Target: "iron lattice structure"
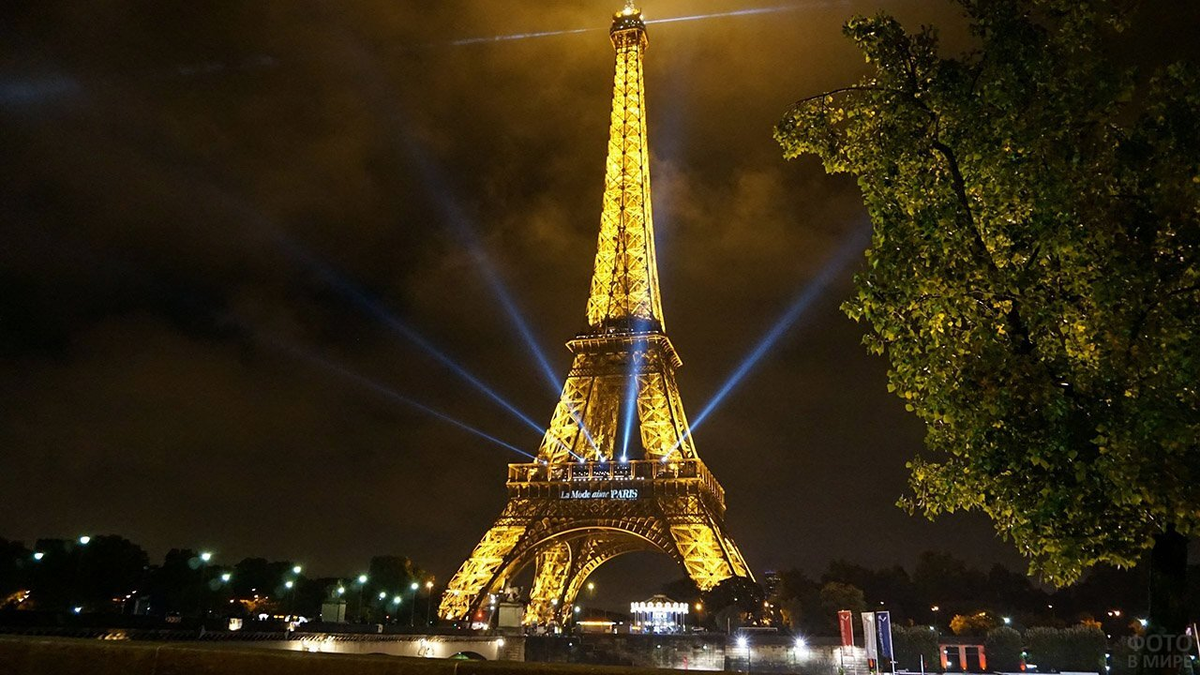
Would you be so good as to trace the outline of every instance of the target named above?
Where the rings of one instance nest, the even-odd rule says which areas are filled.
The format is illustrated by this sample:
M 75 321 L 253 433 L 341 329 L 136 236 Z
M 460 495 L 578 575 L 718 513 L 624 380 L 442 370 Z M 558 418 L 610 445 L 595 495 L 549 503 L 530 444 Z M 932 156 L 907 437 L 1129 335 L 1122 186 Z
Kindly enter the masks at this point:
M 438 612 L 443 619 L 457 621 L 483 609 L 490 597 L 531 563 L 535 567 L 526 624 L 563 623 L 587 577 L 608 559 L 637 550 L 658 551 L 675 559 L 703 591 L 733 576 L 754 579 L 736 545 L 724 530 L 724 491 L 696 454 L 673 371 L 682 363 L 664 330 L 653 235 L 642 62 L 648 42 L 640 11 L 630 4 L 614 16 L 610 36 L 617 55 L 600 233 L 587 309 L 588 328 L 566 344 L 575 357 L 535 463 L 509 465 L 507 506 L 449 583 Z

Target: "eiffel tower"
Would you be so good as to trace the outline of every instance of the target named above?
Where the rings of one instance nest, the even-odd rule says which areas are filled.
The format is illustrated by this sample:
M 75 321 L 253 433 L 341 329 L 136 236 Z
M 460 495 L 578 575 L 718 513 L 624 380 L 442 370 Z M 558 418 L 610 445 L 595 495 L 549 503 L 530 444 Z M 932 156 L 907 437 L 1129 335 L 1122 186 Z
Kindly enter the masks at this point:
M 489 599 L 531 563 L 534 573 L 525 624 L 563 625 L 584 582 L 600 565 L 625 553 L 644 550 L 661 552 L 673 558 L 704 591 L 731 577 L 754 578 L 724 526 L 724 490 L 696 454 L 673 372 L 683 363 L 665 332 L 654 248 L 642 60 L 648 41 L 642 14 L 630 1 L 614 17 L 609 34 L 617 55 L 600 232 L 587 309 L 588 328 L 566 344 L 575 358 L 538 453 L 538 462 L 508 465 L 508 504 L 450 582 L 439 608 L 439 617 L 456 622 L 484 609 Z

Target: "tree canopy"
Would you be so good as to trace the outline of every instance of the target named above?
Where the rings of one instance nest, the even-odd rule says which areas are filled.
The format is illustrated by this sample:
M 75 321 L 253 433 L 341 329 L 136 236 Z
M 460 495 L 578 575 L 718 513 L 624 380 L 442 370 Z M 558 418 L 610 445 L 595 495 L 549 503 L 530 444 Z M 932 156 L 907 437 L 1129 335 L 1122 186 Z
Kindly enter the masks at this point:
M 926 450 L 909 462 L 911 492 L 901 504 L 930 517 L 961 509 L 983 511 L 1047 581 L 1065 585 L 1095 564 L 1134 565 L 1163 533 L 1193 535 L 1200 522 L 1200 79 L 1195 64 L 1175 63 L 1145 73 L 1123 63 L 1119 32 L 1136 16 L 1103 0 L 960 0 L 971 26 L 974 51 L 951 57 L 940 55 L 938 33 L 929 27 L 910 34 L 891 16 L 855 17 L 843 30 L 865 55 L 871 74 L 855 85 L 798 101 L 775 130 L 787 158 L 816 154 L 829 172 L 856 175 L 874 227 L 865 269 L 856 276 L 857 294 L 843 305 L 849 316 L 870 326 L 865 344 L 889 360 L 888 385 L 927 426 Z

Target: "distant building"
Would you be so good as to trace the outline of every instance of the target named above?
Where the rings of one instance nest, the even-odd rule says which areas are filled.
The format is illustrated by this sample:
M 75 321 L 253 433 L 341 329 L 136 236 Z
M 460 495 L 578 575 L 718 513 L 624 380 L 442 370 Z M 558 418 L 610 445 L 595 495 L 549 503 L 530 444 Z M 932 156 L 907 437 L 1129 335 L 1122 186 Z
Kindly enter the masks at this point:
M 762 583 L 765 593 L 765 597 L 769 600 L 776 600 L 780 591 L 782 590 L 782 577 L 778 572 L 771 570 L 765 572 Z
M 575 622 L 579 633 L 616 633 L 616 622 L 608 619 L 586 619 Z
M 345 600 L 338 598 L 325 600 L 321 607 L 320 616 L 320 620 L 325 623 L 346 623 L 346 604 Z
M 688 604 L 674 601 L 664 595 L 656 595 L 644 602 L 633 602 L 630 606 L 632 631 L 644 633 L 680 633 L 685 631 L 685 623 L 689 608 Z
M 961 638 L 956 639 L 951 635 L 948 639 L 944 638 L 939 647 L 942 671 L 947 673 L 954 672 L 987 672 L 987 659 L 984 645 L 978 643 L 977 639 Z

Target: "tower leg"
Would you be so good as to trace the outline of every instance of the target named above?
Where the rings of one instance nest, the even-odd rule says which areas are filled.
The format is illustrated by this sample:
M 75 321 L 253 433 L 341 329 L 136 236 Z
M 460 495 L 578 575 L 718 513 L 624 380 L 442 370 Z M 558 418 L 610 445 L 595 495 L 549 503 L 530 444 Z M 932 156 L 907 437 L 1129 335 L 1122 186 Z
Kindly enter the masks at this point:
M 475 601 L 484 593 L 494 592 L 501 579 L 496 578 L 508 556 L 524 534 L 527 527 L 519 525 L 512 526 L 496 525 L 488 531 L 451 580 L 439 606 L 438 614 L 443 620 L 457 621 L 467 618 Z
M 572 547 L 567 541 L 561 541 L 547 545 L 536 553 L 534 578 L 530 593 L 530 601 L 525 613 L 524 621 L 525 625 L 546 625 L 552 623 L 559 615 L 559 611 L 563 604 L 563 592 L 572 563 Z
M 669 529 L 689 575 L 702 591 L 710 590 L 724 580 L 734 576 L 753 578 L 740 552 L 730 538 L 725 535 L 721 527 L 710 518 L 673 518 L 670 523 Z

